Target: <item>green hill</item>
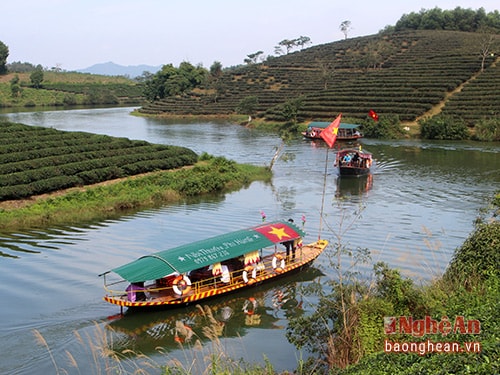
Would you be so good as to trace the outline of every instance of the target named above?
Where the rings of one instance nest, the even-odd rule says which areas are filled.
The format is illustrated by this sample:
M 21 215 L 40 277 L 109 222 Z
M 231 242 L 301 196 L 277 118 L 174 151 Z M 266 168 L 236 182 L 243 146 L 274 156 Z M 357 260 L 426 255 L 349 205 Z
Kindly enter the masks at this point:
M 118 77 L 70 72 L 61 72 L 43 71 L 43 80 L 38 88 L 33 87 L 30 77 L 31 73 L 21 72 L 14 72 L 4 75 L 0 75 L 0 108 L 11 108 L 45 106 L 49 107 L 60 106 L 65 106 L 69 107 L 81 105 L 137 105 L 143 103 L 143 85 L 126 77 Z
M 141 113 L 159 115 L 228 115 L 237 113 L 241 100 L 250 97 L 258 97 L 258 103 L 254 114 L 267 120 L 284 121 L 283 105 L 288 101 L 300 98 L 302 102 L 298 114 L 298 121 L 317 120 L 330 120 L 341 112 L 346 117 L 363 120 L 367 118 L 368 110 L 372 109 L 382 116 L 395 115 L 403 122 L 412 122 L 441 110 L 447 115 L 462 117 L 470 127 L 482 119 L 498 116 L 500 100 L 500 68 L 498 55 L 488 55 L 481 73 L 481 46 L 486 34 L 452 31 L 424 30 L 383 33 L 315 46 L 279 57 L 269 58 L 264 62 L 225 70 L 217 82 L 209 84 L 181 96 L 169 97 L 146 104 L 140 109 Z M 500 44 L 500 35 L 494 35 L 494 44 Z

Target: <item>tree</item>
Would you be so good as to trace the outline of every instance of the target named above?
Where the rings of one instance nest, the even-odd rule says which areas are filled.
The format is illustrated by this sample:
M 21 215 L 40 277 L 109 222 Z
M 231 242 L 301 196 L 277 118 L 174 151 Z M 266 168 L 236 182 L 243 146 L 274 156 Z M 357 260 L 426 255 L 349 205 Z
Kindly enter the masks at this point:
M 292 48 L 296 46 L 297 39 L 291 39 L 293 40 L 285 39 L 280 42 L 279 41 L 279 46 L 281 46 L 285 48 L 286 50 L 286 54 L 288 54 Z M 276 48 L 275 49 L 276 51 Z
M 153 74 L 151 72 L 147 71 L 143 71 L 143 73 L 139 76 L 135 78 L 135 81 L 140 83 L 144 83 L 153 78 Z
M 180 95 L 204 83 L 208 75 L 208 71 L 200 65 L 194 66 L 188 62 L 182 62 L 179 66 L 179 68 L 175 68 L 172 64 L 164 65 L 163 64 L 162 69 L 145 82 L 144 95 L 146 99 L 152 101 L 162 99 L 169 96 Z
M 8 71 L 11 72 L 18 73 L 22 73 L 31 72 L 37 68 L 32 64 L 27 62 L 22 62 L 18 61 L 16 62 L 11 62 L 8 66 Z
M 347 20 L 344 20 L 340 25 L 340 29 L 344 35 L 345 37 L 346 40 L 348 36 L 348 34 L 352 28 L 351 25 L 351 21 Z
M 16 73 L 15 75 L 10 81 L 11 96 L 15 98 L 20 96 L 22 92 L 22 89 L 21 89 L 19 76 Z
M 323 81 L 324 85 L 324 89 L 327 90 L 328 86 L 328 83 L 333 76 L 334 74 L 334 68 L 331 64 L 330 62 L 321 60 L 322 61 L 317 61 L 320 69 L 321 71 L 321 77 Z
M 41 86 L 42 80 L 43 82 L 44 76 L 43 69 L 41 65 L 38 65 L 34 71 L 30 74 L 30 78 L 32 86 L 35 88 L 40 88 Z
M 299 98 L 291 99 L 285 102 L 283 106 L 282 114 L 286 121 L 291 121 L 295 124 L 297 121 L 298 114 L 303 105 L 303 100 L 300 96 Z
M 218 61 L 214 61 L 212 65 L 210 67 L 210 76 L 214 78 L 219 79 L 222 74 L 222 63 Z
M 394 48 L 391 43 L 385 40 L 379 40 L 375 41 L 371 41 L 363 48 L 364 60 L 365 68 L 374 68 L 381 67 L 384 61 L 394 53 Z
M 279 46 L 275 46 L 274 49 L 274 53 L 279 56 L 279 55 L 283 55 L 284 53 L 283 48 L 282 50 L 281 46 L 277 45 Z
M 497 11 L 489 13 L 485 12 L 484 7 L 475 11 L 471 9 L 466 9 L 458 7 L 452 10 L 443 10 L 436 8 L 429 10 L 422 9 L 419 13 L 413 12 L 409 14 L 405 14 L 396 22 L 395 31 L 399 31 L 407 29 L 411 29 L 416 30 L 420 29 L 443 30 L 452 30 L 470 32 L 475 32 L 484 27 L 488 27 L 494 29 L 497 33 L 500 29 L 500 13 Z
M 486 58 L 492 54 L 492 48 L 495 40 L 493 30 L 489 30 L 488 28 L 483 28 L 479 31 L 481 34 L 481 38 L 479 46 L 480 47 L 481 67 L 481 72 L 485 71 L 484 70 Z
M 263 54 L 263 51 L 260 51 L 247 55 L 247 58 L 245 59 L 244 60 L 245 63 L 251 65 L 249 64 L 254 64 L 258 62 L 258 60 L 259 56 Z
M 274 53 L 277 55 L 285 54 L 284 50 L 286 50 L 286 54 L 288 54 L 292 49 L 296 47 L 300 47 L 301 49 L 305 46 L 311 43 L 311 41 L 309 37 L 305 36 L 300 36 L 299 38 L 293 39 L 285 39 L 281 41 L 278 45 L 274 47 Z
M 0 40 L 0 75 L 2 74 L 6 74 L 7 72 L 7 59 L 9 54 L 9 50 L 7 46 L 2 42 Z
M 300 37 L 296 39 L 296 45 L 300 47 L 301 49 L 305 46 L 312 43 L 309 37 L 305 36 L 300 36 Z
M 259 101 L 257 96 L 247 96 L 240 101 L 237 110 L 239 113 L 246 114 L 249 116 L 248 122 L 250 122 L 257 109 Z
M 222 63 L 218 61 L 214 61 L 210 68 L 208 81 L 209 80 L 210 87 L 214 90 L 214 102 L 217 102 L 219 94 L 221 93 L 223 89 L 223 85 L 221 85 L 221 83 L 220 79 L 222 75 Z

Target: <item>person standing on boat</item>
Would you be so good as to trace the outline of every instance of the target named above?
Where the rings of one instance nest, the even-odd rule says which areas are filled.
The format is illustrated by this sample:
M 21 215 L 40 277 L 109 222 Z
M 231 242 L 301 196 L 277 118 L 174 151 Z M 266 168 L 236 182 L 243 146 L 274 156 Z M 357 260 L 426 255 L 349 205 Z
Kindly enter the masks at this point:
M 286 252 L 286 258 L 289 259 L 290 259 L 290 252 L 292 254 L 292 258 L 291 259 L 294 260 L 295 258 L 296 248 L 296 244 L 294 240 L 289 240 L 291 241 L 286 241 L 281 243 L 285 246 Z M 291 217 L 288 221 L 291 223 L 294 223 L 294 221 Z

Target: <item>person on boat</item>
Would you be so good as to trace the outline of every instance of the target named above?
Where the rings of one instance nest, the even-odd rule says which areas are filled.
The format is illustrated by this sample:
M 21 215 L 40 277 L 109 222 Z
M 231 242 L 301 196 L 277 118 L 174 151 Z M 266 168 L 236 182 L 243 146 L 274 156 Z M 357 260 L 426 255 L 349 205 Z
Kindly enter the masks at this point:
M 355 153 L 352 159 L 352 162 L 354 165 L 359 164 L 359 154 L 357 153 Z
M 204 266 L 204 267 L 190 271 L 189 270 L 188 275 L 192 282 L 195 282 L 207 279 L 213 276 L 212 273 L 212 268 L 209 267 L 211 266 Z
M 126 288 L 127 296 L 128 300 L 132 302 L 140 301 L 142 300 L 146 300 L 146 298 L 149 298 L 149 293 L 147 292 L 143 282 L 140 282 L 136 283 L 132 283 Z
M 343 158 L 342 162 L 346 164 L 350 163 L 351 161 L 352 156 L 350 154 L 346 154 Z
M 294 240 L 289 240 L 291 241 L 286 241 L 281 243 L 285 246 L 286 251 L 286 255 L 287 259 L 290 259 L 290 252 L 292 254 L 292 258 L 291 259 L 293 260 L 295 259 L 296 247 L 296 241 Z M 294 221 L 291 217 L 288 221 L 291 223 L 294 223 Z

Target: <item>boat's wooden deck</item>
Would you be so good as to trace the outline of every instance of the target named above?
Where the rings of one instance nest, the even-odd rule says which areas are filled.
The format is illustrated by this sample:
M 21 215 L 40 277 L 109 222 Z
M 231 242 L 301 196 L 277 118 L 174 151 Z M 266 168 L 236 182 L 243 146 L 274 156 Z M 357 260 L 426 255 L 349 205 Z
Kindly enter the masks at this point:
M 122 306 L 136 307 L 163 305 L 176 305 L 189 303 L 236 290 L 288 273 L 313 261 L 324 249 L 329 242 L 321 240 L 297 249 L 295 259 L 285 259 L 285 252 L 280 252 L 261 257 L 261 262 L 254 266 L 255 270 L 236 269 L 230 272 L 230 281 L 226 283 L 222 282 L 220 276 L 214 277 L 206 277 L 198 281 L 192 281 L 190 287 L 185 289 L 181 295 L 175 293 L 174 287 L 170 281 L 165 285 L 160 285 L 158 281 L 145 286 L 145 293 L 139 292 L 137 297 L 142 297 L 142 300 L 130 301 L 125 290 L 127 285 L 123 282 L 124 287 L 120 290 L 112 290 L 107 287 L 107 295 L 103 298 L 108 302 Z

